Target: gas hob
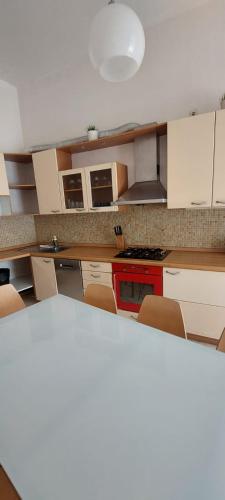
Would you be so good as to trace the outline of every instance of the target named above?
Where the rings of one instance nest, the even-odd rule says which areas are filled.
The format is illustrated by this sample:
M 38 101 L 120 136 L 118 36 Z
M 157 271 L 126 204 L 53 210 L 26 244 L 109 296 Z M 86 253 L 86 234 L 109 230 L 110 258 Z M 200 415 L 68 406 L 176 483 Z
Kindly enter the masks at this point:
M 146 260 L 161 261 L 165 259 L 165 258 L 169 253 L 169 251 L 158 248 L 139 247 L 135 248 L 131 247 L 128 247 L 127 249 L 120 252 L 114 257 L 119 258 L 121 258 Z

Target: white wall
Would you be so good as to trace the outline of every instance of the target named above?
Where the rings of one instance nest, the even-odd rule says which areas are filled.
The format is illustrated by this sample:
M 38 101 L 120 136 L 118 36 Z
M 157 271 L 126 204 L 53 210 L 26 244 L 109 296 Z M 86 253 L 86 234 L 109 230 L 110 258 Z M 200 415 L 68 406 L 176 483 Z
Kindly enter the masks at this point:
M 103 81 L 90 66 L 88 55 L 77 68 L 71 59 L 71 66 L 62 74 L 55 74 L 39 80 L 26 87 L 20 89 L 20 102 L 25 143 L 26 146 L 75 137 L 83 134 L 86 126 L 92 121 L 101 129 L 114 127 L 126 122 L 136 122 L 163 121 L 187 115 L 191 110 L 196 109 L 201 112 L 218 109 L 220 95 L 225 92 L 225 67 L 224 60 L 225 38 L 225 0 L 211 0 L 206 5 L 193 10 L 176 18 L 157 25 L 146 33 L 147 41 L 146 55 L 142 68 L 132 80 L 118 84 L 111 84 Z
M 17 90 L 14 86 L 2 80 L 0 80 L 0 146 L 0 151 L 7 152 L 19 151 L 23 150 L 24 145 L 23 142 L 23 138 L 19 106 Z

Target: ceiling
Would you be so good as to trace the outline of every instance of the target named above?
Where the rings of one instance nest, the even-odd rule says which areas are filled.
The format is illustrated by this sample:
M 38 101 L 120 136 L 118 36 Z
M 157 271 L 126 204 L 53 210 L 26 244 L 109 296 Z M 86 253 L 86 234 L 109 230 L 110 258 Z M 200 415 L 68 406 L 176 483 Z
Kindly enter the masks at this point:
M 59 73 L 71 67 L 79 69 L 79 64 L 87 58 L 88 35 L 91 21 L 96 12 L 107 3 L 103 0 L 0 0 L 0 78 L 19 86 L 32 81 Z M 169 18 L 178 16 L 184 12 L 207 2 L 209 0 L 122 0 L 135 9 L 142 21 L 145 28 L 152 26 Z

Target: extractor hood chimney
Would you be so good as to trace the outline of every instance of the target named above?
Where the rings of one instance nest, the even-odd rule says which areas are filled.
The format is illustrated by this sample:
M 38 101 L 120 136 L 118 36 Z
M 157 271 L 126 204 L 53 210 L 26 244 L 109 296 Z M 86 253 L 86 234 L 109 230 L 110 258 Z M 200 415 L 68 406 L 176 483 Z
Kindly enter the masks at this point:
M 155 133 L 151 135 L 140 137 L 135 139 L 134 144 L 135 172 L 135 178 L 136 182 L 114 203 L 117 205 L 133 205 L 157 203 L 167 203 L 166 182 L 166 136 L 157 137 Z

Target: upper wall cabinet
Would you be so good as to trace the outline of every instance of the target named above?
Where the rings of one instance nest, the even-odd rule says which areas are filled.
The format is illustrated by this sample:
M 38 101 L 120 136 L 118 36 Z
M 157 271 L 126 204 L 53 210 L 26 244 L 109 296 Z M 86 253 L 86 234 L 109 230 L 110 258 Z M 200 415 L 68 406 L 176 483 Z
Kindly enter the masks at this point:
M 221 208 L 225 207 L 225 110 L 221 110 L 216 113 L 215 143 L 214 171 L 213 194 L 213 207 Z
M 85 169 L 83 168 L 81 169 L 74 169 L 61 172 L 59 174 L 61 192 L 62 206 L 62 211 L 65 213 L 73 213 L 88 212 L 88 205 L 86 185 Z
M 48 150 L 33 154 L 33 161 L 39 208 L 40 214 L 56 214 L 62 212 L 62 206 L 58 171 L 65 170 L 72 168 L 71 154 L 54 149 Z
M 63 213 L 72 212 L 76 213 L 83 212 L 95 212 L 118 211 L 119 207 L 111 204 L 127 189 L 128 181 L 126 166 L 116 162 L 104 164 L 81 168 L 82 169 L 75 169 L 59 173 L 62 199 Z
M 86 167 L 86 177 L 89 211 L 118 211 L 119 207 L 117 206 L 112 206 L 112 203 L 116 201 L 121 194 L 128 188 L 127 167 L 117 162 L 98 165 L 100 166 L 94 166 Z
M 168 123 L 168 208 L 184 208 L 211 207 L 212 201 L 212 192 L 213 172 L 214 150 L 215 112 L 186 118 L 174 121 Z M 222 199 L 225 201 L 225 194 Z

